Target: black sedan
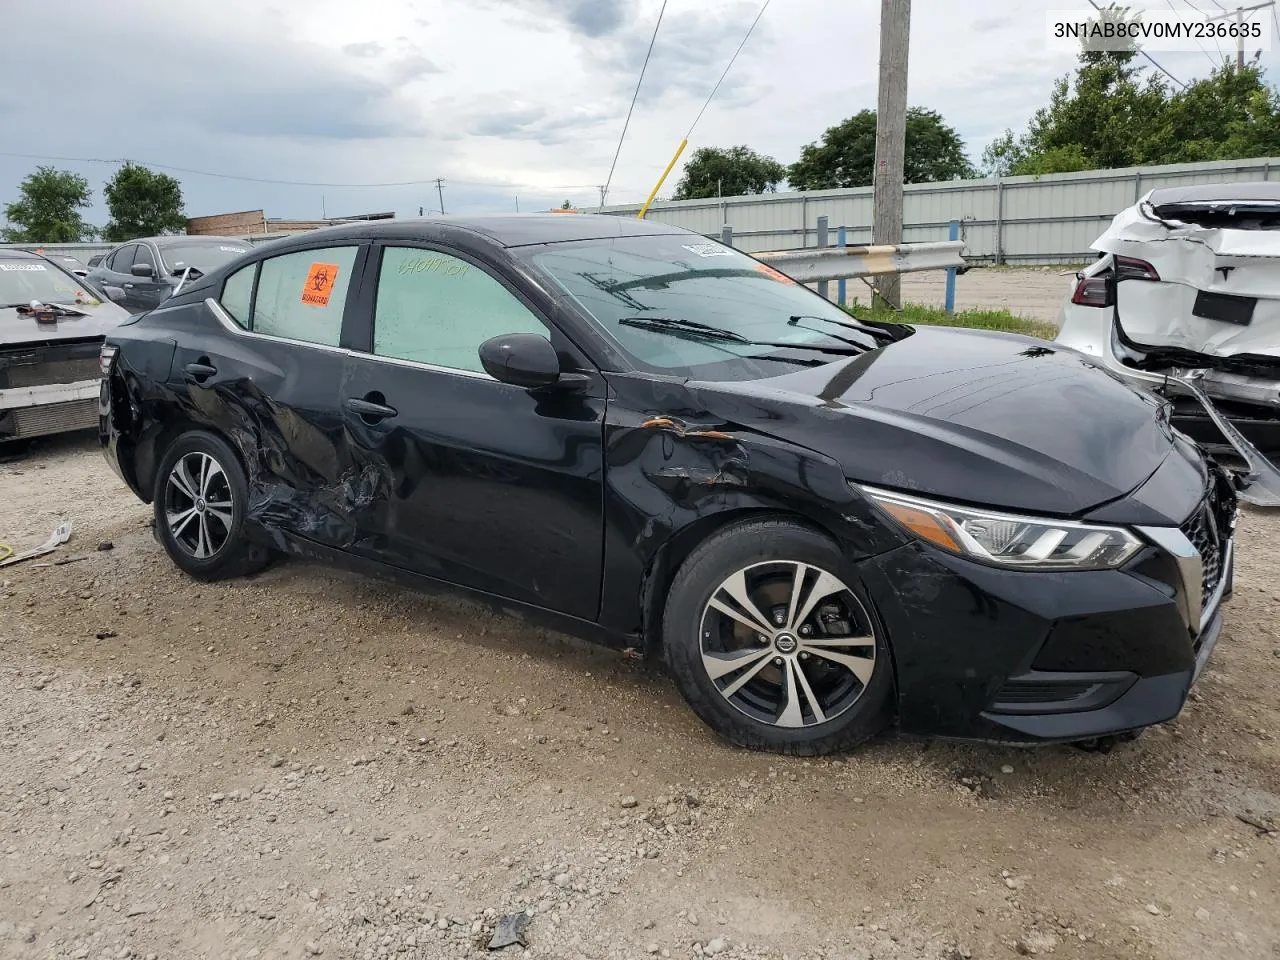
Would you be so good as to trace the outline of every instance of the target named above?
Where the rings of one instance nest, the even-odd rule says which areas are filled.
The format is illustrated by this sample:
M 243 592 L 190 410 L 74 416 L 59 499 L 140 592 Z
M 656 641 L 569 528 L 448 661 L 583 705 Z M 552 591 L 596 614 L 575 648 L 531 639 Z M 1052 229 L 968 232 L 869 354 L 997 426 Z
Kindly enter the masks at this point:
M 190 278 L 204 275 L 248 252 L 251 248 L 247 242 L 228 237 L 175 235 L 141 238 L 126 242 L 110 251 L 87 268 L 86 278 L 92 284 L 133 314 L 154 309 Z
M 1077 353 L 1022 336 L 862 322 L 746 254 L 669 226 L 608 216 L 546 216 L 354 223 L 285 239 L 209 274 L 107 338 L 100 429 L 108 460 L 139 497 L 154 504 L 157 535 L 177 566 L 201 580 L 247 574 L 279 554 L 297 554 L 392 574 L 415 585 L 449 584 L 540 615 L 566 630 L 664 659 L 693 710 L 731 742 L 804 755 L 851 747 L 895 719 L 906 732 L 1039 742 L 1088 739 L 1140 729 L 1176 716 L 1215 644 L 1231 582 L 1235 494 L 1227 475 L 1170 426 L 1166 404 L 1105 374 Z

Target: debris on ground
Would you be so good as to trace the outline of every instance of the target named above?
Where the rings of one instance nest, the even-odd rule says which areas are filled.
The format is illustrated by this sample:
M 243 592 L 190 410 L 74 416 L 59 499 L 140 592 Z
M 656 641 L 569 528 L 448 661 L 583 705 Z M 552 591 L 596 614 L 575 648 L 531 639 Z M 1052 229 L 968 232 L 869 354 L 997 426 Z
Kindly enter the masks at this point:
M 524 934 L 530 924 L 530 918 L 525 912 L 515 914 L 505 915 L 499 919 L 488 945 L 488 949 L 496 950 L 515 945 L 526 945 Z

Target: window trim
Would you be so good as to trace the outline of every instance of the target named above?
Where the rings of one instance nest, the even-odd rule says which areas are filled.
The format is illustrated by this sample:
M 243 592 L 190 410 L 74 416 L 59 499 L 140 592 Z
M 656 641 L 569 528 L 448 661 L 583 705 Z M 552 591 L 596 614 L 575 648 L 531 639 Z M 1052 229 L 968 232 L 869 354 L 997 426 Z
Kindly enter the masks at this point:
M 358 295 L 362 287 L 368 261 L 369 241 L 349 238 L 312 246 L 272 253 L 242 265 L 235 273 L 226 275 L 217 289 L 217 296 L 206 297 L 204 302 L 214 313 L 219 322 L 229 331 L 264 340 L 313 347 L 347 354 L 349 349 L 343 346 L 352 314 L 359 310 Z M 262 333 L 253 329 L 256 318 L 256 304 L 262 263 L 283 257 L 317 252 L 322 250 L 348 247 L 356 250 L 351 269 L 352 276 L 343 305 L 339 331 L 339 344 L 332 345 Z M 229 278 L 250 267 L 255 270 L 250 294 L 248 326 L 241 326 L 219 301 Z
M 135 244 L 138 250 L 134 255 L 135 258 L 134 263 L 143 262 L 136 259 L 140 256 L 144 255 L 150 259 L 153 270 L 153 279 L 159 280 L 162 276 L 161 269 L 154 249 L 146 242 L 140 241 Z
M 207 297 L 204 302 L 225 330 L 237 335 L 266 341 L 319 349 L 343 355 L 350 355 L 351 351 L 347 348 L 309 341 L 305 341 L 268 334 L 257 333 L 239 325 L 220 302 L 215 297 Z

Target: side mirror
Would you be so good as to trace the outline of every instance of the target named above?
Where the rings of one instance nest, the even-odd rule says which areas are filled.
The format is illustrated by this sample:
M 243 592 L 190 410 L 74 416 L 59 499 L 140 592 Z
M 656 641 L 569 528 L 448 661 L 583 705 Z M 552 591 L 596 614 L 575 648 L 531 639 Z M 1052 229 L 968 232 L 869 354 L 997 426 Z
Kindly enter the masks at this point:
M 113 302 L 119 302 L 125 300 L 125 292 L 122 288 L 110 286 L 103 286 L 103 290 L 107 298 Z
M 154 267 L 150 264 L 146 263 L 134 263 L 130 269 L 131 275 L 138 277 L 145 277 L 149 278 L 154 277 L 155 271 Z
M 478 352 L 482 366 L 488 374 L 498 381 L 530 389 L 550 386 L 560 380 L 560 363 L 555 349 L 547 339 L 541 335 L 528 333 L 512 333 L 491 338 L 480 345 Z

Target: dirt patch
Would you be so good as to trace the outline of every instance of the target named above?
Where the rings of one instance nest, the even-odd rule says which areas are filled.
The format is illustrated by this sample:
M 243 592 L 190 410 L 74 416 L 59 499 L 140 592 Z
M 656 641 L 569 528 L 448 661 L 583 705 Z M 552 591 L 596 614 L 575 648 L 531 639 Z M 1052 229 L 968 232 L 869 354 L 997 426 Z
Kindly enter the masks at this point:
M 528 944 L 500 954 L 559 958 L 718 957 L 931 958 L 1255 958 L 1280 956 L 1280 839 L 1259 829 L 1280 822 L 1280 521 L 1252 512 L 1242 516 L 1236 593 L 1212 664 L 1181 717 L 1108 754 L 930 743 L 887 736 L 852 756 L 807 762 L 742 752 L 721 744 L 683 706 L 668 679 L 635 663 L 444 595 L 429 596 L 296 562 L 254 578 L 209 586 L 188 580 L 170 564 L 148 530 L 149 510 L 134 500 L 88 440 L 46 443 L 25 461 L 0 465 L 0 539 L 20 548 L 42 540 L 63 516 L 75 521 L 74 539 L 56 555 L 78 563 L 0 569 L 0 613 L 0 957 L 478 957 L 499 916 L 529 913 Z
M 1070 292 L 1076 268 L 1056 267 L 1010 268 L 975 267 L 956 278 L 956 309 L 1005 309 L 1016 315 L 1058 325 L 1058 311 Z M 902 275 L 902 297 L 905 302 L 941 307 L 945 305 L 945 271 Z M 846 294 L 868 304 L 871 296 L 860 281 L 848 281 Z

